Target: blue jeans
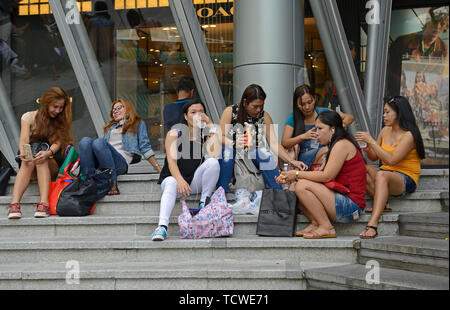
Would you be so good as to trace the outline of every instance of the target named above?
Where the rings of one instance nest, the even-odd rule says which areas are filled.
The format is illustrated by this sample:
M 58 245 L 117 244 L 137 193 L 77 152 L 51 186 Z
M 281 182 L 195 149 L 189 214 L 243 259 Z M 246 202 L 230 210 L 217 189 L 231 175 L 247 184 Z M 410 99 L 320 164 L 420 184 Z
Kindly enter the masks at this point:
M 111 168 L 112 170 L 112 175 L 115 185 L 118 175 L 126 174 L 128 167 L 127 162 L 121 154 L 110 144 L 103 138 L 98 138 L 94 140 L 88 137 L 83 137 L 79 143 L 79 153 L 81 170 L 84 176 L 91 177 L 94 175 L 96 169 L 100 167 Z
M 336 218 L 336 222 L 348 223 L 358 218 L 363 211 L 364 210 L 360 207 L 352 200 L 349 197 L 336 192 L 335 193 L 335 204 Z
M 271 152 L 265 148 L 263 149 L 256 149 L 250 153 L 250 157 L 257 168 L 260 170 L 264 180 L 268 187 L 276 189 L 282 189 L 281 185 L 276 182 L 274 177 L 279 175 L 279 171 L 277 165 L 273 156 Z M 218 182 L 216 187 L 223 187 L 226 193 L 228 190 L 229 183 L 233 174 L 236 152 L 234 148 L 230 146 L 222 146 L 222 157 L 219 161 L 220 167 L 220 174 Z

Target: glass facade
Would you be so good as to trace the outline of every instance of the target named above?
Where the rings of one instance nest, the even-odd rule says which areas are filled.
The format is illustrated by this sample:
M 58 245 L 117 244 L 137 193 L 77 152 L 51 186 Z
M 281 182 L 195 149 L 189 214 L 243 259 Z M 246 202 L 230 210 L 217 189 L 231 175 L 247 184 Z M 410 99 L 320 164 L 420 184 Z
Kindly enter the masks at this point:
M 81 18 L 111 99 L 125 98 L 131 101 L 147 125 L 152 147 L 156 152 L 164 152 L 164 132 L 162 113 L 164 106 L 177 99 L 176 88 L 181 76 L 192 76 L 189 62 L 167 0 L 85 0 L 76 2 L 81 13 Z M 37 108 L 36 99 L 49 87 L 58 86 L 67 90 L 73 98 L 73 120 L 76 143 L 83 136 L 96 137 L 96 132 L 60 33 L 53 17 L 48 0 L 23 0 L 0 6 L 0 31 L 1 77 L 18 122 L 23 113 Z M 433 165 L 448 165 L 448 30 L 438 33 L 439 40 L 429 49 L 422 49 L 418 55 L 412 48 L 395 53 L 396 42 L 410 34 L 424 32 L 430 24 L 445 28 L 445 15 L 448 28 L 448 6 L 436 8 L 393 9 L 390 39 L 389 77 L 387 94 L 401 94 L 407 96 L 413 106 L 424 140 L 428 157 L 423 163 Z M 233 104 L 233 28 L 234 0 L 192 0 L 226 104 Z M 307 75 L 305 80 L 316 90 L 319 106 L 328 106 L 332 97 L 337 95 L 314 18 L 307 14 L 304 20 L 304 63 Z M 366 55 L 366 31 L 361 22 L 361 37 L 357 49 L 360 53 L 355 64 L 361 73 L 360 82 L 363 87 Z M 439 48 L 445 51 L 444 56 L 435 56 Z

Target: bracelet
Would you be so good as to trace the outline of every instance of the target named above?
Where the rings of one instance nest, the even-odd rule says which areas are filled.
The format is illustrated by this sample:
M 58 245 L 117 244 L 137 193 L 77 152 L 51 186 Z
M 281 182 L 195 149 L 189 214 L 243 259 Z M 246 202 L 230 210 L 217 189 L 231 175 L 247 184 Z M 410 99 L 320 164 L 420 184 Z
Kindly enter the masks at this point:
M 298 181 L 299 179 L 299 175 L 300 171 L 297 170 L 296 172 L 295 181 Z
M 54 153 L 53 151 L 50 147 L 49 149 L 52 154 L 53 157 L 55 155 L 55 151 Z

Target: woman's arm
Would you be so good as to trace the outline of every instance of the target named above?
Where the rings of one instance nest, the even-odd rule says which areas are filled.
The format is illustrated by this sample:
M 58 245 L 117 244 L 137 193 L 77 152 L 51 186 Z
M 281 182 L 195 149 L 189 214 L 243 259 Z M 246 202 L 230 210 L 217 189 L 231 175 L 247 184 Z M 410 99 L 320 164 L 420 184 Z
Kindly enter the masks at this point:
M 367 148 L 362 149 L 365 151 L 368 157 L 371 161 L 375 161 L 380 159 L 377 154 L 374 150 L 376 146 L 380 146 L 381 148 L 382 140 L 383 136 L 384 136 L 387 129 L 387 127 L 384 127 L 379 134 L 377 140 L 375 141 L 371 135 L 369 133 L 365 132 L 356 132 L 355 137 L 356 141 L 362 141 L 367 143 Z
M 19 149 L 20 157 L 22 161 L 32 161 L 25 158 L 25 154 L 23 148 L 23 144 L 27 144 L 29 143 L 30 131 L 30 124 L 24 120 L 22 118 L 21 123 L 21 128 L 19 142 Z
M 226 137 L 227 133 L 226 129 L 231 125 L 232 115 L 232 107 L 230 106 L 226 108 L 225 108 L 224 112 L 223 112 L 221 117 L 219 127 L 220 125 L 221 141 L 221 142 L 223 146 L 228 145 L 232 145 L 233 141 L 230 139 Z
M 288 125 L 284 126 L 283 134 L 281 142 L 281 145 L 286 148 L 289 148 L 301 143 L 301 142 L 305 141 L 303 134 L 293 137 L 294 132 L 294 128 Z
M 399 143 L 394 149 L 391 154 L 381 147 L 378 143 L 374 143 L 368 144 L 373 152 L 377 157 L 377 158 L 382 160 L 386 164 L 390 166 L 394 166 L 404 159 L 411 150 L 415 148 L 415 143 L 412 134 L 408 130 L 403 136 Z
M 340 112 L 337 113 L 341 116 L 343 123 L 343 127 L 345 128 L 352 124 L 354 120 L 354 116 L 353 115 Z
M 177 129 L 172 129 L 167 133 L 165 143 L 166 153 L 168 166 L 171 174 L 177 181 L 177 189 L 179 194 L 184 197 L 188 196 L 192 191 L 189 185 L 182 176 L 180 171 L 177 165 L 177 160 L 178 150 L 177 145 L 178 133 Z
M 264 118 L 265 126 L 265 131 L 266 139 L 268 143 L 270 148 L 276 157 L 280 157 L 283 161 L 288 163 L 302 170 L 307 169 L 306 165 L 302 162 L 298 161 L 292 159 L 281 144 L 277 140 L 273 126 L 273 122 L 269 114 L 270 113 L 265 112 Z
M 335 145 L 332 150 L 327 163 L 323 171 L 296 171 L 292 170 L 287 172 L 283 172 L 283 177 L 277 179 L 277 182 L 282 183 L 286 181 L 291 182 L 295 182 L 298 175 L 298 179 L 305 179 L 316 182 L 321 183 L 328 182 L 334 180 L 339 173 L 342 168 L 344 164 L 345 160 L 351 159 L 355 155 L 356 149 L 352 143 L 347 140 L 339 140 Z

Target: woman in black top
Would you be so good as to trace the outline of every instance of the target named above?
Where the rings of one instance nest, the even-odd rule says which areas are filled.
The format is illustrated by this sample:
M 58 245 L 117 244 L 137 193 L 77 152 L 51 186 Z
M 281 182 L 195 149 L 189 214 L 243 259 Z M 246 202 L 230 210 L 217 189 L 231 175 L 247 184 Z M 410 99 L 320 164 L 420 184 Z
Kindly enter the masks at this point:
M 175 125 L 167 134 L 165 143 L 166 151 L 166 159 L 158 182 L 161 186 L 163 191 L 161 198 L 160 209 L 159 224 L 152 236 L 152 240 L 157 241 L 161 241 L 166 238 L 169 219 L 177 198 L 181 197 L 185 198 L 191 194 L 201 193 L 199 208 L 203 207 L 206 200 L 212 193 L 215 188 L 220 172 L 220 167 L 217 158 L 220 154 L 221 149 L 219 140 L 217 134 L 217 129 L 209 118 L 205 113 L 205 108 L 204 104 L 197 100 L 191 100 L 184 105 L 180 124 Z

